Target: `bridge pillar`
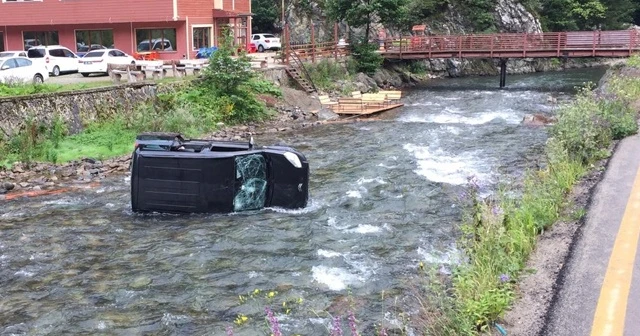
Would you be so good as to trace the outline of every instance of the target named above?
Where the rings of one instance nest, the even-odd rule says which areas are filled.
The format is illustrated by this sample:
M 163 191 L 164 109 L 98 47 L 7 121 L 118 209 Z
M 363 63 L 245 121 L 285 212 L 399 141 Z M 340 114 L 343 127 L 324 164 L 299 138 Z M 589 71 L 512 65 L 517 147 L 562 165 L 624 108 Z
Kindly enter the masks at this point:
M 506 81 L 507 63 L 508 59 L 506 58 L 501 58 L 500 61 L 500 88 L 504 88 L 506 85 Z

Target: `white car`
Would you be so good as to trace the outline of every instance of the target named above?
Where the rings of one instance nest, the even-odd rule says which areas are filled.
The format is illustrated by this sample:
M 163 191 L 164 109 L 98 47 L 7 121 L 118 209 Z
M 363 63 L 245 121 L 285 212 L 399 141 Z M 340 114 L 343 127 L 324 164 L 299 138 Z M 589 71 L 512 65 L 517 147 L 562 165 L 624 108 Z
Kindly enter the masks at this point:
M 266 50 L 277 50 L 281 49 L 281 43 L 279 38 L 272 34 L 252 34 L 251 37 L 251 42 L 256 45 L 258 51 L 263 52 Z
M 28 57 L 26 51 L 4 51 L 0 52 L 0 58 L 19 57 Z
M 44 61 L 46 67 L 54 77 L 59 75 L 64 72 L 78 72 L 78 56 L 66 47 L 57 45 L 55 46 L 39 46 L 30 48 L 27 52 L 28 57 L 33 60 Z
M 33 61 L 25 57 L 10 57 L 6 58 L 0 58 L 0 83 L 9 84 L 13 84 L 18 83 L 27 84 L 31 83 L 36 84 L 40 84 L 49 79 L 49 74 L 47 69 L 42 63 Z
M 84 77 L 88 77 L 91 73 L 108 73 L 108 64 L 127 65 L 131 64 L 135 65 L 135 59 L 131 56 L 117 49 L 100 49 L 98 50 L 90 51 L 78 60 L 78 70 Z

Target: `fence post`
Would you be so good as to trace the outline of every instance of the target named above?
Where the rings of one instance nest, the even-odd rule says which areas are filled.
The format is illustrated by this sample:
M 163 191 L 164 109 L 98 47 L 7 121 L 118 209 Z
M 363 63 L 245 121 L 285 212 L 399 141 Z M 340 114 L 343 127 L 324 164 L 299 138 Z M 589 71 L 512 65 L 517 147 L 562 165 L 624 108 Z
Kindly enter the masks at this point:
M 334 24 L 334 56 L 336 63 L 338 60 L 338 44 L 339 40 L 338 31 L 338 24 L 336 21 Z
M 524 33 L 523 44 L 523 57 L 526 57 L 527 47 L 527 42 L 528 34 L 526 33 Z
M 630 57 L 635 49 L 635 45 L 637 37 L 637 34 L 635 29 L 631 29 L 630 31 L 629 46 L 629 55 Z
M 285 41 L 283 53 L 284 63 L 289 66 L 289 60 L 290 44 L 290 40 L 288 24 L 287 22 L 284 27 L 284 33 Z
M 311 51 L 312 63 L 315 63 L 315 56 L 316 51 L 315 44 L 315 23 L 312 22 L 311 25 Z
M 592 48 L 592 57 L 595 57 L 596 47 L 596 32 L 598 31 L 593 31 L 593 35 Z

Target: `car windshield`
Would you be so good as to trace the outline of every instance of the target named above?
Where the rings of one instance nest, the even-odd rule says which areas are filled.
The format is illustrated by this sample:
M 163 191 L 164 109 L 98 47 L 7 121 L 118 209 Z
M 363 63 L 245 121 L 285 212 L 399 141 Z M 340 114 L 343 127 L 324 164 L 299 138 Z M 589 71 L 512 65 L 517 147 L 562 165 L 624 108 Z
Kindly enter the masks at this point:
M 0 52 L 0 58 L 4 58 L 13 56 L 14 53 L 10 52 Z
M 31 49 L 27 51 L 29 59 L 30 58 L 41 58 L 45 56 L 45 50 L 43 49 Z
M 104 51 L 93 51 L 86 54 L 85 54 L 84 58 L 93 57 L 102 57 L 104 55 Z

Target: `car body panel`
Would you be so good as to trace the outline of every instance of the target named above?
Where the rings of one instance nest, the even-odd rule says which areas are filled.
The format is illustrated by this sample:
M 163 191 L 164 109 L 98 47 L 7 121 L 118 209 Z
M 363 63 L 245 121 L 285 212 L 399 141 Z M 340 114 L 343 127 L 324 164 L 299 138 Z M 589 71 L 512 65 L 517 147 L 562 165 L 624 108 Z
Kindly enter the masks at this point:
M 43 81 L 48 80 L 49 76 L 48 70 L 46 68 L 42 63 L 34 61 L 25 57 L 9 57 L 7 58 L 0 58 L 0 83 L 9 84 L 13 84 L 17 83 L 26 84 L 34 83 L 34 77 L 39 74 Z
M 132 209 L 137 212 L 204 213 L 225 213 L 260 209 L 265 207 L 302 208 L 306 206 L 308 201 L 309 164 L 304 155 L 289 147 L 279 146 L 254 147 L 248 142 L 197 140 L 184 140 L 178 135 L 171 141 L 171 135 L 163 139 L 138 139 L 132 158 L 131 199 Z M 296 157 L 295 164 L 286 157 L 284 153 L 291 157 Z

